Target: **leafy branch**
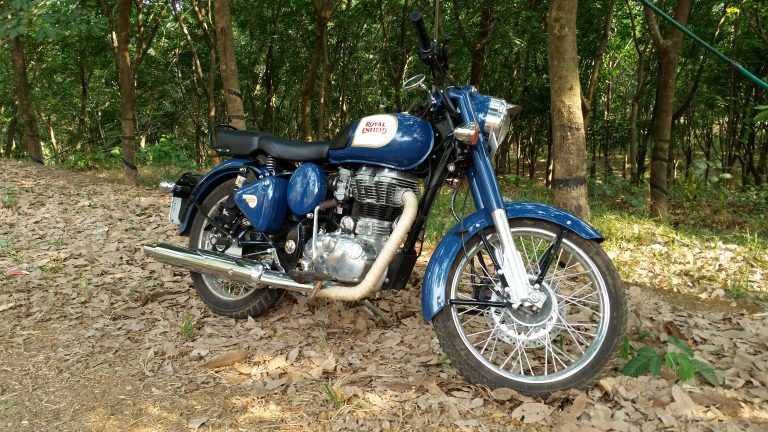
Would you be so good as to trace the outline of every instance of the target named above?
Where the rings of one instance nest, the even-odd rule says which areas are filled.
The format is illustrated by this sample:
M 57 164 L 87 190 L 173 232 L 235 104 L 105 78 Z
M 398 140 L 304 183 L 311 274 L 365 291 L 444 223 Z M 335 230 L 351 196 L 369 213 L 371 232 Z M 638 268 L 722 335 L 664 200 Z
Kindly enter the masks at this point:
M 707 363 L 696 358 L 693 350 L 684 342 L 675 336 L 669 335 L 669 342 L 680 351 L 659 352 L 648 346 L 637 348 L 629 343 L 629 338 L 625 336 L 621 351 L 622 358 L 627 361 L 621 371 L 625 375 L 636 377 L 649 373 L 655 376 L 659 374 L 662 367 L 666 366 L 675 372 L 679 381 L 692 381 L 697 373 L 713 386 L 719 386 L 719 380 L 715 369 Z M 650 335 L 644 332 L 637 336 L 638 343 Z

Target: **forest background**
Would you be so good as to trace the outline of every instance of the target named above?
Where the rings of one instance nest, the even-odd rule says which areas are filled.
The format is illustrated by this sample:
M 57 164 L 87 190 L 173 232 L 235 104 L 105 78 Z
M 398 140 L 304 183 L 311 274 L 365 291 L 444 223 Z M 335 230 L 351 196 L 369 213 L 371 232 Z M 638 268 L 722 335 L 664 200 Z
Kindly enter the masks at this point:
M 212 125 L 227 123 L 297 139 L 325 140 L 357 117 L 371 113 L 403 111 L 422 95 L 401 92 L 400 85 L 410 75 L 427 72 L 414 56 L 416 40 L 407 17 L 412 10 L 422 10 L 431 24 L 432 1 L 314 0 L 283 2 L 244 0 L 189 0 L 170 2 L 147 0 L 2 0 L 0 18 L 0 155 L 78 170 L 107 170 L 144 185 L 154 184 L 159 176 L 207 168 L 213 163 L 206 135 Z M 586 156 L 580 163 L 587 168 L 592 222 L 610 238 L 616 263 L 636 261 L 638 245 L 655 255 L 654 276 L 622 268 L 622 277 L 664 287 L 691 288 L 706 295 L 759 298 L 766 292 L 768 187 L 768 98 L 766 93 L 688 39 L 675 43 L 676 32 L 644 10 L 636 0 L 580 2 L 576 25 Z M 449 46 L 454 82 L 475 84 L 482 92 L 524 106 L 496 157 L 498 175 L 508 197 L 552 201 L 553 161 L 558 156 L 552 132 L 547 16 L 557 2 L 448 0 L 441 2 L 441 34 L 453 36 Z M 764 80 L 768 73 L 768 4 L 761 1 L 677 1 L 656 3 L 704 39 Z M 697 251 L 714 256 L 711 265 L 681 274 L 675 263 L 699 261 Z M 432 240 L 452 222 L 440 206 L 431 231 Z M 671 117 L 669 137 L 659 135 L 660 117 Z M 664 177 L 664 187 L 653 181 L 652 165 L 661 162 L 655 175 Z M 671 110 L 659 108 L 665 94 L 671 95 Z M 664 195 L 664 208 L 653 207 L 660 189 Z M 2 185 L 6 201 L 13 198 L 14 188 Z M 682 243 L 687 253 L 675 251 Z

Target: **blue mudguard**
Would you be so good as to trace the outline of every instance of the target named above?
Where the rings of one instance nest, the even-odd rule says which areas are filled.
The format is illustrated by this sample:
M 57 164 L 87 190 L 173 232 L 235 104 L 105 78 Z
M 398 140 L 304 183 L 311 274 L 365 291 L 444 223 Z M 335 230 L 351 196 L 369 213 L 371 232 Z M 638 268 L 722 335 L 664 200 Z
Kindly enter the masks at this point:
M 234 158 L 225 161 L 216 166 L 197 182 L 191 192 L 185 208 L 182 209 L 180 217 L 179 235 L 187 234 L 198 208 L 192 203 L 196 202 L 201 205 L 206 196 L 216 187 L 227 180 L 237 176 L 241 167 L 253 166 L 257 164 L 255 160 L 243 158 Z
M 494 226 L 490 215 L 487 211 L 481 210 L 474 213 L 452 228 L 438 245 L 431 257 L 424 276 L 422 292 L 422 311 L 425 322 L 431 321 L 434 317 L 445 305 L 445 289 L 450 271 L 456 257 L 461 251 L 463 246 L 462 237 L 468 239 L 488 226 Z M 528 218 L 545 220 L 556 224 L 586 239 L 599 241 L 603 241 L 603 236 L 591 226 L 577 217 L 560 209 L 537 203 L 513 202 L 504 204 L 508 219 L 515 219 Z M 458 234 L 463 230 L 463 235 Z

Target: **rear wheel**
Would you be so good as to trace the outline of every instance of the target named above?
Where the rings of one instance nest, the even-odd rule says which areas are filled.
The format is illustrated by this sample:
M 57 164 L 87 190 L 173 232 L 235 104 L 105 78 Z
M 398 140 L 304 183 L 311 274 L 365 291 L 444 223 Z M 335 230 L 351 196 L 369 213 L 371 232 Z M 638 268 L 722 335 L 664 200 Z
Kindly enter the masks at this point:
M 481 236 L 485 237 L 495 256 L 502 258 L 495 228 L 488 228 L 467 241 L 463 251 L 455 258 L 445 291 L 447 300 L 464 300 L 469 305 L 449 304 L 435 317 L 434 326 L 442 348 L 458 371 L 470 381 L 493 388 L 508 387 L 529 395 L 543 395 L 560 390 L 585 387 L 595 381 L 619 348 L 621 337 L 625 334 L 627 317 L 625 291 L 616 270 L 609 258 L 596 242 L 584 239 L 570 232 L 564 235 L 559 247 L 554 248 L 562 228 L 545 220 L 510 220 L 510 231 L 527 269 L 529 280 L 533 283 L 538 278 L 548 250 L 556 249 L 554 257 L 543 276 L 539 292 L 546 300 L 540 308 L 521 306 L 517 308 L 471 304 L 475 301 L 503 303 L 507 298 Z
M 243 283 L 209 275 L 191 272 L 191 276 L 196 290 L 203 301 L 209 307 L 217 314 L 237 319 L 241 319 L 261 315 L 271 308 L 280 298 L 283 294 L 283 290 L 271 289 L 265 286 L 261 287 L 256 287 Z M 234 181 L 227 181 L 214 189 L 203 202 L 201 208 L 197 213 L 191 228 L 189 240 L 189 248 L 193 250 L 201 249 L 217 251 L 221 250 L 221 239 L 227 237 L 212 225 L 209 219 L 214 220 L 218 217 L 219 206 L 223 204 L 234 188 Z M 240 253 L 235 253 L 235 249 L 227 248 L 224 253 L 240 256 Z

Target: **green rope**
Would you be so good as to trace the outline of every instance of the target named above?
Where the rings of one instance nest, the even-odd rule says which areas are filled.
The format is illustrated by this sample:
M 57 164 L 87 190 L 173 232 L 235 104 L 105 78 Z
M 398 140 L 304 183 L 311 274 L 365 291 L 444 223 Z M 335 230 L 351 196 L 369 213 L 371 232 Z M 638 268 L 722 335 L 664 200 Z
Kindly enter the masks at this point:
M 765 90 L 768 90 L 768 83 L 767 83 L 754 75 L 742 66 L 723 54 L 700 38 L 661 10 L 648 0 L 638 0 L 649 8 L 655 13 L 673 25 L 687 36 L 691 38 L 723 61 L 729 64 L 743 75 Z

